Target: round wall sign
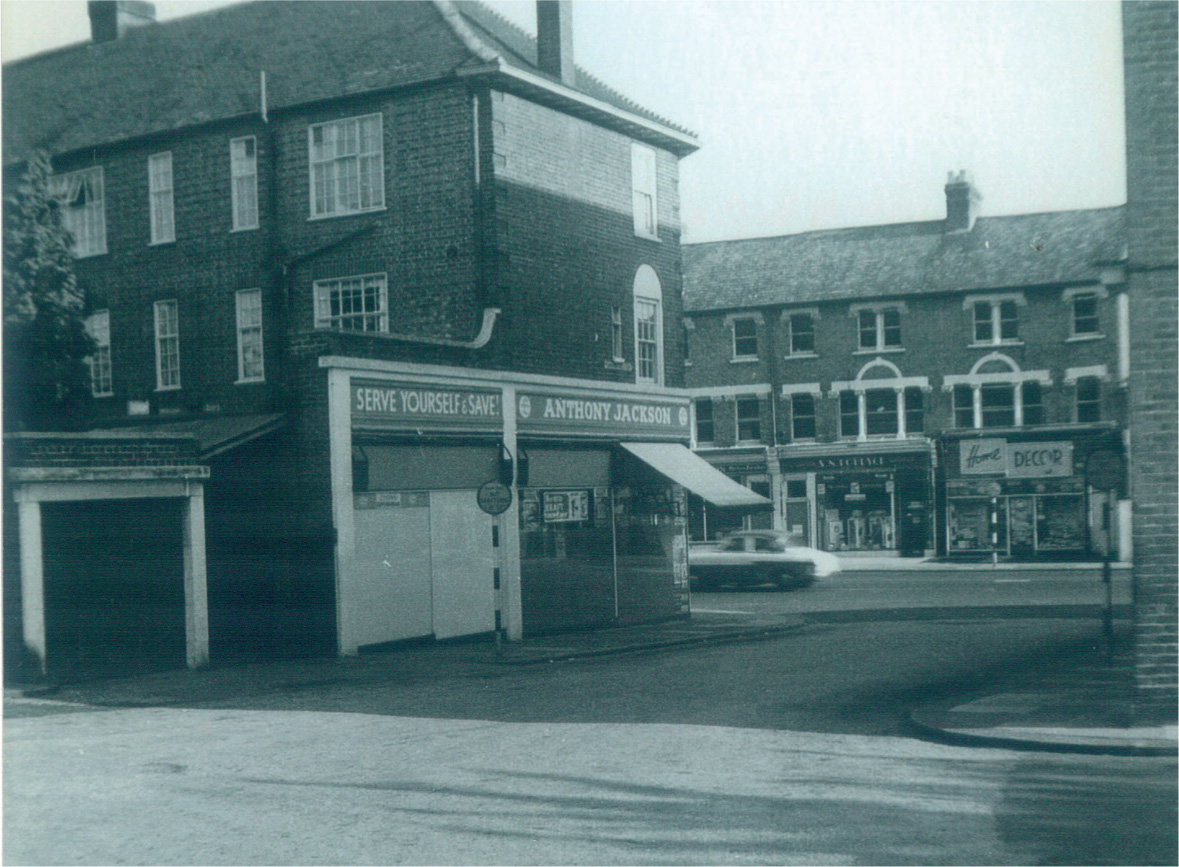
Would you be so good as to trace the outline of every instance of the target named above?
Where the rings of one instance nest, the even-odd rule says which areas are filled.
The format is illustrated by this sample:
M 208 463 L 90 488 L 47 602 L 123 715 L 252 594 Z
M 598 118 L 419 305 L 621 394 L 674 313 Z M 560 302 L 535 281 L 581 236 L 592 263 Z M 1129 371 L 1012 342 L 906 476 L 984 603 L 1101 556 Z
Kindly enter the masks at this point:
M 512 492 L 509 487 L 497 481 L 491 481 L 484 483 L 477 491 L 477 502 L 482 511 L 491 515 L 500 515 L 508 509 L 512 502 Z

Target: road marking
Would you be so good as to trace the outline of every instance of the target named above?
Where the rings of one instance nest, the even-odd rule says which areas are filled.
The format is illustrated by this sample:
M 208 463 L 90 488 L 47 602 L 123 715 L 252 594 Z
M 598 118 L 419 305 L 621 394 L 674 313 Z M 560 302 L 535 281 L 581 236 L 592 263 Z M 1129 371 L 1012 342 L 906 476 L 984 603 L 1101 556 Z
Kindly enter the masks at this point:
M 737 614 L 749 616 L 753 614 L 753 611 L 741 610 L 717 609 L 712 609 L 700 608 L 693 606 L 691 610 L 696 613 L 719 614 Z
M 994 583 L 1031 583 L 1033 579 L 1001 578 L 994 579 Z

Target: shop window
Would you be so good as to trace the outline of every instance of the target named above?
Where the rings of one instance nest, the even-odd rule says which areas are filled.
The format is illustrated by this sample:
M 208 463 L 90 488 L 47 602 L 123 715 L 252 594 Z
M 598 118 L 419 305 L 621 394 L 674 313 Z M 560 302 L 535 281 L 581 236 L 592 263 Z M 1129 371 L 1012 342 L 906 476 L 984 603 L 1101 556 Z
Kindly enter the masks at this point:
M 905 388 L 904 393 L 905 427 L 907 435 L 916 435 L 924 433 L 924 395 L 920 388 Z
M 737 420 L 737 437 L 740 442 L 755 442 L 761 440 L 760 398 L 755 397 L 738 398 L 736 402 Z
M 865 393 L 866 431 L 869 436 L 897 435 L 898 431 L 897 392 L 891 389 L 869 389 Z
M 1094 292 L 1074 295 L 1071 300 L 1072 310 L 1072 337 L 1078 337 L 1101 336 L 1098 308 L 1098 294 Z
M 62 222 L 73 238 L 73 254 L 78 258 L 107 253 L 105 225 L 104 186 L 103 167 L 97 166 L 92 168 L 52 177 L 50 181 L 50 193 L 60 202 Z
M 1084 423 L 1100 421 L 1101 414 L 1100 409 L 1101 398 L 1100 381 L 1097 377 L 1082 377 L 1077 380 L 1076 387 L 1076 421 Z
M 816 438 L 816 407 L 814 395 L 810 394 L 799 393 L 791 396 L 791 433 L 794 440 L 812 439 Z
M 696 438 L 698 443 L 711 443 L 715 441 L 715 430 L 714 405 L 711 399 L 700 399 L 695 402 L 696 426 Z
M 734 360 L 743 360 L 756 359 L 758 355 L 757 320 L 751 317 L 734 319 L 732 323 L 733 353 Z
M 786 344 L 788 348 L 788 354 L 792 356 L 805 355 L 813 355 L 815 351 L 815 332 L 813 315 L 806 313 L 799 313 L 788 316 L 785 321 L 786 325 Z
M 1040 383 L 1033 381 L 1027 381 L 1022 384 L 1023 421 L 1024 425 L 1039 425 L 1044 423 L 1044 411 L 1042 387 Z
M 864 350 L 878 350 L 901 348 L 900 309 L 892 308 L 882 310 L 860 310 L 858 315 L 859 327 L 859 349 Z
M 853 391 L 842 391 L 839 397 L 840 421 L 840 437 L 859 437 L 859 422 L 858 397 Z
M 970 428 L 974 427 L 973 389 L 970 385 L 960 384 L 954 386 L 952 394 L 953 398 L 954 426 L 964 428 Z
M 1015 422 L 1015 390 L 1014 385 L 1003 383 L 986 383 L 981 386 L 981 424 L 982 428 L 1004 427 L 1013 426 Z

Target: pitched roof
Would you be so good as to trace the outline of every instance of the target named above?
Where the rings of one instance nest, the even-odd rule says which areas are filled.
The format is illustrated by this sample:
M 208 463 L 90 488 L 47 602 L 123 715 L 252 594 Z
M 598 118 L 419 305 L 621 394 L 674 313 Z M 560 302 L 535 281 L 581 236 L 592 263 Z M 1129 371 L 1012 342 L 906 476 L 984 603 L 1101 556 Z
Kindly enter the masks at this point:
M 1099 279 L 1102 265 L 1122 259 L 1125 240 L 1124 209 L 1115 208 L 980 218 L 969 232 L 946 233 L 943 221 L 874 226 L 811 232 L 787 236 L 683 245 L 684 303 L 687 312 L 775 305 L 1080 282 Z
M 3 139 L 6 163 L 24 158 L 32 147 L 61 153 L 217 120 L 256 114 L 260 111 L 260 72 L 266 72 L 268 110 L 273 111 L 327 99 L 448 78 L 463 71 L 492 64 L 546 78 L 536 67 L 535 39 L 475 2 L 373 2 L 369 0 L 265 0 L 238 4 L 187 17 L 134 28 L 114 42 L 80 44 L 17 61 L 4 66 Z M 609 108 L 688 136 L 578 69 L 576 90 Z

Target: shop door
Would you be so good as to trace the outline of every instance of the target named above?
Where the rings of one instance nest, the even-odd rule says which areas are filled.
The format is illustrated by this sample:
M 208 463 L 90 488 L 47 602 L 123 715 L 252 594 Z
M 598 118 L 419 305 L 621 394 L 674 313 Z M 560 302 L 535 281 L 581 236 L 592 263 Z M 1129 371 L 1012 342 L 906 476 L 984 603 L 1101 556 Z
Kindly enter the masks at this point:
M 1010 550 L 1012 556 L 1019 557 L 1033 554 L 1035 549 L 1035 506 L 1034 499 L 1029 496 L 1013 496 L 1008 499 L 1008 523 Z
M 808 545 L 814 544 L 810 532 L 810 502 L 807 496 L 807 484 L 805 476 L 797 479 L 784 478 L 782 482 L 783 488 L 783 509 L 784 529 L 793 535 L 805 540 Z
M 494 554 L 492 546 L 492 517 L 480 510 L 473 491 L 435 491 L 430 494 L 431 529 L 430 548 L 432 563 L 432 608 L 433 634 L 439 639 L 493 631 L 495 627 Z
M 768 476 L 761 475 L 745 477 L 744 485 L 754 492 L 772 501 L 771 484 Z M 773 523 L 773 513 L 769 511 L 760 511 L 748 515 L 745 520 L 747 529 L 772 529 Z
M 355 592 L 344 597 L 350 607 L 349 616 L 358 647 L 430 635 L 432 630 L 431 573 L 432 568 L 431 517 L 426 492 L 383 492 L 359 498 L 366 507 L 358 507 L 355 513 Z

